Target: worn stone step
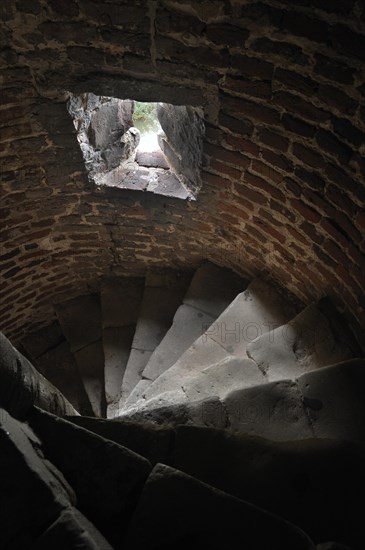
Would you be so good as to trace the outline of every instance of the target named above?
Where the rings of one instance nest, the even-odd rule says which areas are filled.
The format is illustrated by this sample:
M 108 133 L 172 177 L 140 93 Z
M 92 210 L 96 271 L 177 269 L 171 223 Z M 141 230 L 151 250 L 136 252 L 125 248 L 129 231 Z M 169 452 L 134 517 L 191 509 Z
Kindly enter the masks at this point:
M 296 441 L 275 442 L 267 439 L 215 429 L 200 428 L 195 426 L 179 426 L 177 429 L 174 466 L 202 481 L 279 515 L 299 526 L 316 542 L 327 540 L 338 540 L 358 548 L 363 542 L 363 518 L 365 514 L 365 502 L 359 498 L 358 488 L 365 485 L 365 444 L 358 441 L 319 439 L 311 439 Z
M 249 387 L 266 383 L 265 377 L 254 361 L 230 356 L 219 362 L 206 367 L 201 371 L 190 373 L 191 375 L 186 377 L 185 381 L 180 383 L 180 387 L 173 390 L 162 393 L 160 395 L 145 401 L 141 400 L 127 409 L 127 414 L 133 411 L 145 411 L 150 408 L 155 408 L 156 404 L 165 406 L 196 402 L 213 397 L 217 397 L 222 400 L 230 393 L 238 388 Z
M 268 382 L 289 377 L 295 377 L 305 372 L 343 361 L 354 357 L 354 352 L 351 348 L 348 338 L 338 329 L 332 329 L 336 320 L 332 314 L 331 321 L 320 311 L 320 304 L 311 304 L 286 324 L 281 326 L 262 335 L 252 342 L 248 343 L 247 350 L 249 357 L 253 359 L 266 376 Z
M 81 369 L 78 368 L 74 354 L 71 353 L 68 341 L 64 342 L 46 352 L 35 360 L 35 366 L 52 384 L 60 390 L 81 415 L 94 415 L 93 410 L 80 373 Z
M 104 371 L 104 353 L 101 340 L 97 341 L 88 345 L 87 345 L 74 353 L 77 366 L 79 371 L 94 414 L 96 416 L 106 417 L 106 403 L 105 394 Z
M 306 373 L 292 380 L 286 379 L 250 387 L 245 386 L 229 393 L 222 399 L 210 397 L 197 401 L 179 401 L 181 394 L 177 395 L 176 390 L 164 393 L 150 400 L 143 405 L 132 408 L 122 413 L 123 420 L 146 421 L 173 426 L 180 424 L 194 424 L 203 426 L 224 428 L 241 433 L 263 437 L 276 441 L 304 439 L 316 437 L 365 441 L 365 407 L 362 395 L 365 375 L 365 359 L 355 359 Z
M 74 415 L 78 415 L 78 413 L 64 395 L 31 364 L 29 360 L 13 347 L 10 341 L 0 331 L 0 406 L 5 408 L 10 414 L 19 419 L 23 420 L 34 403 L 35 404 L 45 410 L 61 415 L 67 414 Z
M 107 420 L 82 416 L 68 416 L 64 418 L 73 423 L 127 448 L 144 457 L 153 465 L 159 462 L 167 464 L 171 464 L 174 445 L 175 431 L 171 428 L 157 425 L 150 423 L 125 422 L 118 419 L 113 420 L 109 419 Z
M 170 329 L 152 356 L 143 372 L 143 377 L 150 380 L 154 380 L 174 364 L 178 358 L 205 330 L 228 305 L 237 294 L 242 290 L 244 283 L 235 273 L 207 262 L 195 272 L 183 303 L 177 311 Z
M 101 299 L 104 355 L 105 359 L 104 371 L 106 400 L 107 404 L 107 417 L 113 418 L 118 410 L 123 379 L 130 354 L 131 347 L 139 314 L 143 291 L 144 278 L 129 278 L 123 277 L 106 282 L 101 289 Z
M 118 327 L 135 325 L 138 319 L 141 301 L 143 293 L 144 283 L 144 278 L 138 277 L 120 277 L 111 280 L 103 284 L 100 294 L 101 298 L 102 318 L 102 324 L 103 328 Z
M 99 296 L 96 294 L 89 294 L 80 296 L 54 306 L 63 334 L 69 343 L 72 352 L 76 352 L 86 346 L 101 339 L 102 331 L 101 312 Z
M 31 360 L 34 361 L 41 356 L 53 348 L 64 342 L 65 338 L 60 325 L 57 320 L 47 326 L 40 329 L 29 334 L 21 340 L 21 344 L 24 349 Z
M 135 331 L 135 324 L 127 326 L 113 327 L 103 329 L 103 344 L 105 363 L 104 375 L 105 377 L 105 394 L 107 406 L 107 418 L 113 418 L 118 415 L 121 391 L 123 380 L 130 355 L 133 338 Z
M 248 343 L 260 335 L 288 321 L 295 313 L 295 307 L 285 297 L 263 281 L 257 279 L 250 283 L 245 291 L 237 295 L 224 311 L 206 331 L 196 339 L 192 346 L 179 358 L 173 366 L 161 375 L 145 390 L 143 395 L 146 400 L 156 397 L 164 392 L 178 389 L 187 379 L 192 378 L 200 371 L 210 365 L 212 361 L 217 362 L 233 356 L 247 358 L 246 350 Z
M 37 549 L 52 548 L 58 549 L 111 550 L 111 547 L 104 538 L 74 506 L 76 501 L 74 492 L 60 471 L 44 457 L 41 451 L 41 442 L 28 425 L 15 420 L 4 410 L 0 408 L 0 435 L 1 457 L 0 482 L 0 507 L 4 518 L 0 532 L 0 547 L 12 549 L 25 548 L 33 550 Z
M 167 270 L 160 273 L 147 274 L 140 312 L 137 323 L 131 351 L 123 379 L 122 390 L 120 405 L 121 406 L 142 377 L 142 373 L 153 352 L 160 343 L 172 323 L 175 312 L 181 303 L 191 278 L 190 274 Z
M 301 375 L 297 380 L 299 390 L 302 396 L 307 415 L 313 430 L 315 437 L 326 437 L 365 441 L 365 404 L 363 396 L 363 389 L 365 385 L 365 359 L 353 359 Z
M 114 547 L 120 548 L 126 528 L 143 486 L 151 470 L 151 465 L 147 460 L 132 451 L 68 421 L 35 409 L 28 419 L 31 426 L 42 442 L 46 458 L 52 462 L 62 473 L 75 492 L 79 510 L 88 517 Z
M 112 547 L 90 521 L 75 508 L 70 507 L 60 513 L 57 519 L 37 540 L 28 550 L 56 550 L 113 550 Z
M 50 325 L 32 333 L 22 340 L 22 346 L 35 367 L 56 387 L 60 390 L 80 414 L 89 415 L 93 414 L 90 402 L 86 392 L 72 352 L 71 352 L 69 343 L 65 340 L 61 327 L 57 320 Z
M 200 549 L 205 548 L 215 549 L 228 548 L 249 548 L 253 550 L 261 550 L 266 547 L 272 550 L 314 550 L 314 545 L 307 535 L 299 528 L 281 518 L 204 483 L 182 472 L 162 464 L 158 464 L 154 468 L 145 485 L 125 539 L 125 548 L 137 550 L 148 548 Z

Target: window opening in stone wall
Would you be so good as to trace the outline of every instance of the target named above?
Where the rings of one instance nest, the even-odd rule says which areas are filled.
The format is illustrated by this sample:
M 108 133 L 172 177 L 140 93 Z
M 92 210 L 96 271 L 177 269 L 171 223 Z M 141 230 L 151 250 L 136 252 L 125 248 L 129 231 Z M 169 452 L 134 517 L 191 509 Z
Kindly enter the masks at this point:
M 77 131 L 77 137 L 89 176 L 98 186 L 104 186 L 153 192 L 158 194 L 193 200 L 195 199 L 201 187 L 200 170 L 201 166 L 204 130 L 203 113 L 200 108 L 189 106 L 178 106 L 161 102 L 153 103 L 99 96 L 92 93 L 75 94 L 69 93 L 68 109 Z

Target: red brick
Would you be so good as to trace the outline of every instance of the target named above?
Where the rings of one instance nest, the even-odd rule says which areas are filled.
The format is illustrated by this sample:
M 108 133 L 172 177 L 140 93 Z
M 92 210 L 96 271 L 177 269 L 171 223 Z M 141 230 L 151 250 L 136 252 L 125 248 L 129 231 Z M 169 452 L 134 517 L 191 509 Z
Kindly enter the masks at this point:
M 331 203 L 335 205 L 346 212 L 351 216 L 351 215 L 356 213 L 358 209 L 354 202 L 350 199 L 346 193 L 334 185 L 328 185 L 326 189 L 325 195 Z
M 270 99 L 272 95 L 271 84 L 265 81 L 251 80 L 243 77 L 227 75 L 222 85 L 221 84 L 222 89 L 232 92 L 232 91 L 250 97 L 262 99 Z
M 252 163 L 252 171 L 256 172 L 268 179 L 276 183 L 280 183 L 283 179 L 283 175 L 270 166 L 258 160 L 253 160 Z
M 321 193 L 323 192 L 325 187 L 325 183 L 322 177 L 315 172 L 310 172 L 301 167 L 297 167 L 295 171 L 295 175 L 301 183 L 302 188 L 304 182 L 312 189 Z
M 283 244 L 287 241 L 286 240 L 285 236 L 274 228 L 268 223 L 265 223 L 262 219 L 257 217 L 253 217 L 253 221 L 259 229 L 282 244 Z
M 357 102 L 353 99 L 347 95 L 337 87 L 332 86 L 327 84 L 320 84 L 317 94 L 322 101 L 329 106 L 338 110 L 343 114 L 347 114 L 351 115 L 355 114 L 357 107 Z
M 199 37 L 206 29 L 206 25 L 196 17 L 187 14 L 181 15 L 175 12 L 171 12 L 165 9 L 157 9 L 157 12 L 155 21 L 156 31 L 163 33 L 188 33 Z M 215 27 L 210 29 L 212 35 L 216 34 L 219 39 L 219 32 L 214 32 Z M 139 17 L 147 16 L 147 12 L 141 12 Z M 221 32 L 223 34 L 223 28 Z
M 321 234 L 319 234 L 316 228 L 313 224 L 308 222 L 305 222 L 300 225 L 300 229 L 309 237 L 310 241 L 320 245 L 323 242 L 324 238 Z
M 325 162 L 322 156 L 314 151 L 314 150 L 310 148 L 294 142 L 293 149 L 293 154 L 303 163 L 309 166 L 311 169 L 316 168 L 325 168 Z
M 263 205 L 268 203 L 268 198 L 261 193 L 253 190 L 247 187 L 247 185 L 241 184 L 234 184 L 234 192 L 255 204 Z
M 220 173 L 221 174 L 225 177 L 227 177 L 231 179 L 240 180 L 242 173 L 242 171 L 238 170 L 237 169 L 233 167 L 223 163 L 218 160 L 214 159 L 213 158 L 210 162 L 210 168 L 215 171 Z
M 317 212 L 300 200 L 294 199 L 290 199 L 290 203 L 295 210 L 300 214 L 308 221 L 314 223 L 318 223 L 321 217 Z
M 249 57 L 241 54 L 239 55 L 232 55 L 230 59 L 230 67 L 239 70 L 244 76 L 251 76 L 265 80 L 270 81 L 272 77 L 274 67 L 273 64 L 254 57 Z
M 322 20 L 314 19 L 302 13 L 292 12 L 283 12 L 283 18 L 281 22 L 281 27 L 296 36 L 307 38 L 308 40 L 320 43 L 326 43 L 329 30 L 329 25 Z
M 291 162 L 287 157 L 283 155 L 279 155 L 269 150 L 262 149 L 262 156 L 265 161 L 282 170 L 289 173 L 293 172 L 293 166 Z
M 265 192 L 269 195 L 284 203 L 285 201 L 285 197 L 283 193 L 277 188 L 273 186 L 265 180 L 247 171 L 244 176 L 244 181 L 259 190 Z
M 352 84 L 353 82 L 354 69 L 349 66 L 349 65 L 325 56 L 321 54 L 315 54 L 316 63 L 314 67 L 314 72 L 321 76 L 323 76 L 337 83 Z
M 257 134 L 260 141 L 271 148 L 284 153 L 288 150 L 289 140 L 281 135 L 269 130 L 265 129 L 259 129 Z
M 327 234 L 337 242 L 341 244 L 345 248 L 347 248 L 349 244 L 349 240 L 347 235 L 342 232 L 340 227 L 337 225 L 335 221 L 328 218 L 323 218 L 320 223 L 320 226 L 324 229 Z
M 280 56 L 295 64 L 304 65 L 308 62 L 308 58 L 303 52 L 302 48 L 294 44 L 284 41 L 274 41 L 268 38 L 264 37 L 256 40 L 251 44 L 251 48 L 259 52 L 272 54 Z
M 286 130 L 299 135 L 306 137 L 314 137 L 317 128 L 311 125 L 288 114 L 284 113 L 282 116 L 282 122 L 285 129 Z
M 326 239 L 322 245 L 325 251 L 338 263 L 343 265 L 347 265 L 348 261 L 348 259 L 347 255 L 343 253 L 339 246 L 336 243 L 329 239 Z
M 260 150 L 258 146 L 253 142 L 242 137 L 238 137 L 227 134 L 223 140 L 234 149 L 243 153 L 244 154 L 248 153 L 254 156 L 258 156 Z
M 250 121 L 244 120 L 239 120 L 231 116 L 220 113 L 219 116 L 219 125 L 237 134 L 243 135 L 248 137 L 252 135 L 253 129 L 253 125 Z
M 322 265 L 330 268 L 334 270 L 337 266 L 337 262 L 325 253 L 322 248 L 314 244 L 313 249 L 313 250 L 320 261 L 319 263 L 316 263 L 316 266 L 319 270 Z M 327 281 L 331 281 L 333 277 L 333 273 L 330 273 L 326 275 L 326 277 Z
M 210 24 L 207 28 L 207 35 L 208 39 L 218 45 L 222 45 L 225 47 L 239 47 L 243 48 L 247 39 L 249 35 L 249 30 L 241 28 L 232 25 L 224 24 Z M 194 34 L 198 34 L 202 31 L 198 29 Z M 187 16 L 184 13 L 184 21 Z
M 279 67 L 275 70 L 274 79 L 285 85 L 285 87 L 303 94 L 311 96 L 317 92 L 318 87 L 318 83 L 308 77 L 306 77 L 292 71 L 286 70 Z
M 334 134 L 323 129 L 319 129 L 316 134 L 316 140 L 321 150 L 334 156 L 338 158 L 342 164 L 346 164 L 350 159 L 352 155 L 352 151 L 350 147 L 338 140 Z
M 300 97 L 286 92 L 279 91 L 274 94 L 274 103 L 284 109 L 288 113 L 302 117 L 312 123 L 314 122 L 321 123 L 325 122 L 330 119 L 330 113 L 322 109 L 318 108 L 304 100 Z
M 240 115 L 256 121 L 263 122 L 268 124 L 279 125 L 280 121 L 280 114 L 275 110 L 270 107 L 243 99 L 226 95 L 222 95 L 221 106 L 222 110 L 226 113 Z
M 284 205 L 283 202 L 279 202 L 273 199 L 270 200 L 270 205 L 271 209 L 277 212 L 278 212 L 284 217 L 292 223 L 296 221 L 296 217 L 295 214 Z
M 228 163 L 241 168 L 247 168 L 250 163 L 250 158 L 246 157 L 235 151 L 230 150 L 208 143 L 204 143 L 204 153 L 208 154 L 212 158 L 222 162 Z

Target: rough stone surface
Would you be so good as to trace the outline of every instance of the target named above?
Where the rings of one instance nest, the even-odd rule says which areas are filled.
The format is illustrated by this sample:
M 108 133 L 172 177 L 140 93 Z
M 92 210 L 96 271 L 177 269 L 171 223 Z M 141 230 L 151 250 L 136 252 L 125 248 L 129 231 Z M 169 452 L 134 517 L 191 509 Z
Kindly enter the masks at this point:
M 157 106 L 157 116 L 165 135 L 159 137 L 159 142 L 161 149 L 168 160 L 170 166 L 175 175 L 192 196 L 195 196 L 201 187 L 201 182 L 200 171 L 202 160 L 203 138 L 205 130 L 203 119 L 203 114 L 201 110 L 190 106 L 179 106 L 168 104 L 159 103 Z
M 206 327 L 204 333 L 197 338 L 192 347 L 179 357 L 173 366 L 157 378 L 145 393 L 145 398 L 149 399 L 167 391 L 171 391 L 180 387 L 187 375 L 200 371 L 211 364 L 212 360 L 216 362 L 232 356 L 247 358 L 246 352 L 247 344 L 259 335 L 270 330 L 288 320 L 293 314 L 294 310 L 288 301 L 271 287 L 262 281 L 254 280 L 245 291 L 237 295 L 210 327 Z M 216 360 L 212 359 L 216 353 Z
M 86 346 L 75 352 L 75 358 L 79 373 L 80 373 L 84 387 L 91 405 L 94 415 L 100 417 L 106 417 L 105 377 L 104 374 L 104 363 L 105 365 L 104 352 L 102 342 L 99 340 Z
M 195 549 L 207 547 L 214 549 L 225 547 L 236 548 L 238 540 L 241 547 L 248 546 L 253 549 L 269 547 L 274 550 L 291 549 L 314 550 L 314 545 L 300 529 L 276 516 L 229 495 L 175 469 L 160 464 L 155 466 L 146 483 L 126 537 L 126 548 L 190 548 Z
M 327 319 L 313 303 L 287 324 L 270 331 L 254 341 L 249 343 L 247 347 L 247 353 L 257 364 L 269 381 L 287 377 L 295 377 L 306 371 L 315 369 L 349 359 L 353 354 L 348 342 L 340 331 L 333 332 Z
M 84 417 L 71 417 L 69 416 L 65 418 L 73 423 L 127 448 L 144 457 L 154 465 L 158 462 L 169 464 L 172 462 L 172 458 L 174 447 L 175 432 L 170 428 L 147 423 L 127 422 L 116 420 L 108 420 Z
M 177 311 L 172 326 L 152 356 L 143 372 L 143 377 L 154 381 L 165 371 L 170 368 L 193 343 L 214 321 L 217 317 L 228 305 L 242 287 L 243 283 L 235 274 L 231 272 L 207 262 L 196 271 L 190 285 L 181 307 Z
M 118 410 L 122 389 L 122 385 L 130 355 L 131 347 L 135 330 L 135 324 L 128 326 L 107 328 L 103 329 L 103 347 L 105 360 L 104 367 L 105 395 L 107 406 L 107 417 L 111 418 L 115 416 Z
M 50 381 L 54 386 L 58 388 L 80 414 L 85 415 L 93 414 L 89 398 L 85 390 L 84 384 L 77 366 L 74 355 L 70 351 L 68 342 L 65 341 L 54 347 L 36 359 L 34 363 L 38 371 L 42 373 L 46 379 Z
M 8 339 L 0 332 L 0 375 L 1 379 L 0 390 L 0 404 L 11 414 L 17 418 L 24 419 L 26 415 L 33 403 L 44 409 L 57 414 L 78 414 L 77 412 L 67 400 L 42 374 L 38 373 L 31 363 L 13 347 Z
M 103 344 L 105 360 L 104 372 L 105 384 L 105 391 L 107 406 L 107 418 L 113 418 L 117 413 L 122 390 L 122 385 L 129 358 L 137 321 L 139 317 L 143 292 L 143 278 L 121 278 L 102 285 L 101 296 L 103 335 Z
M 75 491 L 80 509 L 100 530 L 113 545 L 120 545 L 127 523 L 136 503 L 140 491 L 151 469 L 150 463 L 146 459 L 123 447 L 91 432 L 55 416 L 35 410 L 30 417 L 31 426 L 42 440 L 46 456 L 58 467 Z
M 99 298 L 97 295 L 84 295 L 56 305 L 55 308 L 63 333 L 68 341 L 72 352 L 75 352 L 92 343 L 98 341 L 101 337 L 102 332 L 101 313 Z
M 75 502 L 75 495 L 60 471 L 44 458 L 41 449 L 41 442 L 26 424 L 22 424 L 0 409 L 0 436 L 2 464 L 0 479 L 0 505 L 5 518 L 0 535 L 0 543 L 3 548 L 27 548 L 34 549 L 51 547 L 61 550 L 67 546 L 70 550 L 78 548 L 88 550 L 104 549 L 110 550 L 111 548 L 97 530 L 73 506 Z
M 359 496 L 359 487 L 364 484 L 364 474 L 363 467 L 365 448 L 364 443 L 346 440 L 311 439 L 293 442 L 274 442 L 261 438 L 212 429 L 184 426 L 177 428 L 174 467 L 226 492 L 255 504 L 281 516 L 299 526 L 316 542 L 327 540 L 337 540 L 359 549 L 362 543 L 362 517 L 364 513 L 364 503 Z
M 47 550 L 51 548 L 55 550 L 73 549 L 78 550 L 112 550 L 111 546 L 95 527 L 75 508 L 68 508 L 60 514 L 58 518 L 37 540 L 28 550 Z
M 298 378 L 298 384 L 306 410 L 312 426 L 313 432 L 316 437 L 331 437 L 365 441 L 365 410 L 362 390 L 364 386 L 365 370 L 365 363 L 364 359 L 351 360 L 304 374 Z
M 122 392 L 120 404 L 121 407 L 131 392 L 141 379 L 143 371 L 155 349 L 160 343 L 173 321 L 174 314 L 182 301 L 190 279 L 190 274 L 184 274 L 177 272 L 166 272 L 159 275 L 147 277 L 142 302 L 132 346 L 131 352 L 123 379 Z
M 21 344 L 29 356 L 33 361 L 44 354 L 52 348 L 60 344 L 64 341 L 64 336 L 61 328 L 58 322 L 54 321 L 52 324 L 29 335 L 22 340 Z
M 70 94 L 68 109 L 73 119 L 81 149 L 88 169 L 93 177 L 101 171 L 107 172 L 118 166 L 122 162 L 133 156 L 139 141 L 139 132 L 133 128 L 134 101 L 124 100 L 95 95 L 90 92 L 79 95 Z

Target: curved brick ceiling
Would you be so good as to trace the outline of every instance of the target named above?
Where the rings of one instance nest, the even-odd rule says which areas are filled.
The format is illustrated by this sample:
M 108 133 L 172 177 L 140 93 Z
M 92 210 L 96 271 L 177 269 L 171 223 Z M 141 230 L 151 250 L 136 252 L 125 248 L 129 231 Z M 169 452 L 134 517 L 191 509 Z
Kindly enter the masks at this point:
M 104 276 L 144 272 L 152 266 L 196 267 L 204 257 L 249 276 L 261 273 L 280 282 L 304 302 L 329 294 L 357 331 L 365 324 L 364 281 L 365 116 L 364 97 L 365 8 L 360 0 L 301 0 L 261 2 L 230 1 L 137 1 L 109 2 L 46 0 L 5 0 L 1 6 L 3 25 L 1 121 L 5 124 L 1 134 L 2 178 L 3 182 L 2 216 L 4 223 L 2 255 L 2 328 L 15 340 L 29 327 L 48 320 L 53 315 L 50 304 L 94 288 Z M 95 188 L 88 182 L 73 126 L 65 105 L 65 89 L 77 93 L 89 91 L 115 97 L 200 105 L 204 108 L 207 128 L 202 192 L 194 203 L 133 191 Z

